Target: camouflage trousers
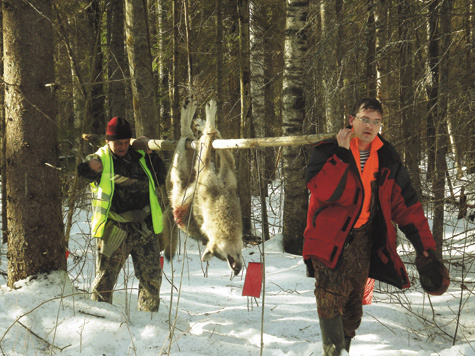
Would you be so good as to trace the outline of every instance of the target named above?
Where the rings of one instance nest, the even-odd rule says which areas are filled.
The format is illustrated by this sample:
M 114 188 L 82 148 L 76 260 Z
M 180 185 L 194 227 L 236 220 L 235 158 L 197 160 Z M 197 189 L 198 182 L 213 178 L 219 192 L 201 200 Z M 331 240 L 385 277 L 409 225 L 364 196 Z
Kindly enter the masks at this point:
M 371 247 L 371 225 L 364 225 L 363 227 L 353 230 L 350 236 L 350 241 L 340 258 L 339 263 L 335 269 L 330 269 L 319 260 L 312 257 L 312 262 L 315 272 L 316 283 L 315 294 L 317 302 L 317 308 L 319 316 L 327 319 L 342 315 L 345 337 L 350 338 L 355 337 L 355 331 L 360 325 L 363 313 L 362 304 L 363 294 L 369 271 Z
M 92 300 L 112 303 L 112 296 L 119 274 L 125 263 L 129 255 L 132 257 L 135 275 L 139 282 L 138 299 L 138 309 L 144 311 L 158 311 L 160 300 L 159 295 L 162 278 L 162 272 L 160 262 L 160 249 L 158 237 L 154 233 L 145 234 L 141 232 L 139 223 L 128 223 L 121 226 L 125 225 L 128 233 L 123 243 L 108 258 L 100 252 L 100 246 L 98 246 L 96 265 L 96 276 L 92 288 Z M 134 229 L 132 224 L 136 224 Z

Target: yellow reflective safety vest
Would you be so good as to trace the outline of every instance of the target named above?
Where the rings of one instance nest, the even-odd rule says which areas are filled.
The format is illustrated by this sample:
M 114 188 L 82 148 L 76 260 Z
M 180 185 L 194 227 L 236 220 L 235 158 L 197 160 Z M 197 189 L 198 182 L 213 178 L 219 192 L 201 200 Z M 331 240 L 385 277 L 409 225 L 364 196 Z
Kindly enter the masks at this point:
M 94 182 L 90 183 L 91 189 L 93 194 L 92 207 L 93 213 L 91 227 L 91 236 L 97 238 L 101 238 L 104 232 L 104 228 L 107 220 L 111 205 L 115 186 L 113 178 L 114 176 L 114 169 L 112 156 L 108 144 L 99 149 L 96 153 L 101 158 L 103 169 L 99 185 Z M 157 189 L 152 175 L 145 162 L 145 151 L 138 151 L 142 156 L 139 161 L 149 180 L 149 197 L 154 233 L 158 234 L 163 231 L 163 224 L 162 211 L 156 193 Z

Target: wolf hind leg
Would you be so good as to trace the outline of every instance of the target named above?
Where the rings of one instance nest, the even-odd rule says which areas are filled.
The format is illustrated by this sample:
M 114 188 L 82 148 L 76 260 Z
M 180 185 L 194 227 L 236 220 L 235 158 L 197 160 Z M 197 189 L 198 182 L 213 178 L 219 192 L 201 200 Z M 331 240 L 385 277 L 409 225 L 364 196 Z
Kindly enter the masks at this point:
M 194 102 L 193 98 L 186 98 L 182 107 L 181 112 L 181 118 L 180 122 L 181 126 L 181 138 L 195 139 L 194 134 L 191 127 L 192 121 L 196 110 L 196 106 Z
M 215 101 L 214 100 L 210 100 L 206 106 L 205 110 L 206 114 L 206 122 L 205 126 L 204 133 L 210 134 L 212 133 L 216 133 L 216 119 L 217 105 Z

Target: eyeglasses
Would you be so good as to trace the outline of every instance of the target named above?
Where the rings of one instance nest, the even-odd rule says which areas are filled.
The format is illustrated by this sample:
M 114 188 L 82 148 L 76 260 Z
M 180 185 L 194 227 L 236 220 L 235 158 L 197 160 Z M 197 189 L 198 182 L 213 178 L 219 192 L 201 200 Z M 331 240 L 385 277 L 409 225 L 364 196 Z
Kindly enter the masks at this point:
M 361 118 L 357 116 L 354 116 L 364 124 L 366 125 L 370 125 L 376 127 L 384 127 L 384 124 L 379 120 L 371 121 L 370 119 L 366 118 Z

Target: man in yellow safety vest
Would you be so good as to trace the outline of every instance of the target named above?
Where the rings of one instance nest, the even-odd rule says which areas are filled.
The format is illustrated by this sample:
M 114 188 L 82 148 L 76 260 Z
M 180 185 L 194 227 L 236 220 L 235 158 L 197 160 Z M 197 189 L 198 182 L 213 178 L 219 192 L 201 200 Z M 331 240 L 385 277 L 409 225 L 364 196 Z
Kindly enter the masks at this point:
M 157 311 L 159 306 L 159 291 L 161 283 L 160 248 L 157 236 L 163 229 L 162 211 L 157 197 L 159 185 L 165 184 L 166 168 L 159 156 L 155 152 L 136 150 L 131 145 L 134 141 L 129 123 L 120 117 L 114 117 L 108 123 L 106 133 L 106 144 L 95 153 L 87 156 L 84 162 L 78 165 L 78 174 L 89 181 L 93 195 L 92 210 L 91 236 L 97 239 L 96 277 L 92 287 L 92 300 L 112 303 L 113 290 L 120 272 L 129 255 L 131 254 L 136 277 L 139 281 L 138 308 L 145 311 Z

